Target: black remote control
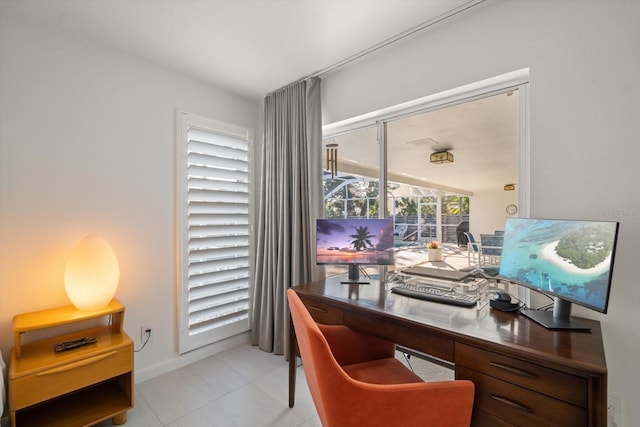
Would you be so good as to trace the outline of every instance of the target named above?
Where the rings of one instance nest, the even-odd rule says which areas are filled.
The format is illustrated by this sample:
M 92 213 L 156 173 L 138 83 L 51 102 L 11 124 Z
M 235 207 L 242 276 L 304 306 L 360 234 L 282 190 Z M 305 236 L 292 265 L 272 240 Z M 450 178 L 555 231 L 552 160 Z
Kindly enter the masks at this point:
M 54 349 L 55 352 L 60 352 L 69 350 L 91 344 L 98 342 L 96 338 L 92 336 L 88 336 L 74 340 L 66 341 L 59 343 L 55 344 Z

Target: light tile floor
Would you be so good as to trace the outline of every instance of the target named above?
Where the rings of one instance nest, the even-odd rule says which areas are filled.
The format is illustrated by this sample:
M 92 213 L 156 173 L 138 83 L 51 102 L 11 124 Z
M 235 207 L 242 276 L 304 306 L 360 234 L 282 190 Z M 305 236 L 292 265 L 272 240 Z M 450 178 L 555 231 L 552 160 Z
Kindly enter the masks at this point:
M 288 364 L 283 357 L 268 353 L 248 344 L 244 344 L 187 366 L 137 384 L 135 394 L 135 407 L 129 411 L 126 426 L 133 427 L 322 427 L 307 386 L 302 367 L 298 367 L 296 386 L 296 400 L 294 408 L 288 408 Z M 447 269 L 458 269 L 467 266 L 466 250 L 447 246 L 443 262 L 431 263 L 426 260 L 426 251 L 423 247 L 404 252 L 402 259 L 403 266 L 422 265 Z M 410 363 L 415 372 L 427 381 L 452 380 L 454 375 L 452 370 L 412 357 Z M 109 419 L 97 426 L 104 427 L 113 425 Z M 407 364 L 405 357 L 398 353 L 398 358 Z
M 247 343 L 181 368 L 137 384 L 135 394 L 135 407 L 128 412 L 127 427 L 268 427 L 322 427 L 320 423 L 307 386 L 302 366 L 297 367 L 296 398 L 294 408 L 288 408 L 288 364 L 283 357 L 267 353 Z M 428 381 L 447 380 L 453 379 L 453 371 L 413 357 L 409 360 L 415 372 Z M 98 424 L 101 427 L 111 426 L 111 420 Z M 403 356 L 398 352 L 398 358 L 407 364 Z
M 244 344 L 178 369 L 137 384 L 135 388 L 135 407 L 128 412 L 127 427 L 247 427 L 251 426 L 314 427 L 321 426 L 311 399 L 301 366 L 298 370 L 295 408 L 288 408 L 288 364 L 283 357 L 268 353 L 248 344 Z M 98 424 L 101 427 L 111 426 L 111 420 Z

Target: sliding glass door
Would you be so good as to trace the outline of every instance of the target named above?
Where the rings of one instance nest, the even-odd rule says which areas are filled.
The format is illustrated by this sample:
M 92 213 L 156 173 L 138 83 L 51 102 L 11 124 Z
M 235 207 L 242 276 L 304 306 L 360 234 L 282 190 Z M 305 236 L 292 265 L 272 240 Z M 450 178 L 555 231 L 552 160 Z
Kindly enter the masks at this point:
M 436 240 L 453 252 L 466 257 L 466 236 L 462 231 L 470 231 L 479 234 L 492 233 L 501 229 L 506 216 L 513 215 L 506 207 L 518 204 L 520 148 L 519 140 L 520 132 L 519 91 L 516 89 L 397 117 L 391 117 L 352 131 L 328 136 L 323 142 L 330 147 L 325 160 L 325 214 L 327 218 L 365 218 L 390 217 L 394 219 L 394 242 L 399 252 L 418 254 L 429 241 Z M 406 261 L 400 255 L 399 266 L 415 264 L 420 256 L 409 256 Z

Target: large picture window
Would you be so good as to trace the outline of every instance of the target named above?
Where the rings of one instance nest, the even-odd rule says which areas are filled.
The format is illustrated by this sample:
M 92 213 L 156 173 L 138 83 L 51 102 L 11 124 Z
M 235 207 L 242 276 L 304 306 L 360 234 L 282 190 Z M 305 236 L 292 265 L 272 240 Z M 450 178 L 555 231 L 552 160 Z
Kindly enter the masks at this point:
M 179 215 L 179 272 L 180 329 L 179 340 L 181 353 L 186 352 L 249 330 L 250 239 L 249 234 L 250 192 L 250 150 L 252 133 L 249 129 L 217 122 L 184 112 L 178 112 L 177 170 Z

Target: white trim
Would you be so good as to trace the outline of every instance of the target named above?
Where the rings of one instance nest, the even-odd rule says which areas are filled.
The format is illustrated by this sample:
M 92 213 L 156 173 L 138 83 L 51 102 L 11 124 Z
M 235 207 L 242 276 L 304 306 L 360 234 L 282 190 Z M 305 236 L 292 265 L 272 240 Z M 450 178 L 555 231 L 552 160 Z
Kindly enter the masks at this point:
M 530 110 L 530 89 L 528 84 L 522 84 L 519 88 L 519 155 L 519 163 L 518 168 L 519 178 L 518 201 L 519 205 L 518 210 L 520 214 L 519 216 L 530 217 L 530 208 L 529 204 L 530 198 Z
M 200 130 L 241 140 L 247 144 L 248 182 L 248 226 L 249 250 L 248 283 L 252 284 L 253 279 L 251 256 L 253 241 L 251 230 L 251 226 L 253 198 L 251 191 L 253 178 L 252 156 L 253 146 L 253 131 L 245 127 L 216 121 L 181 110 L 176 110 L 176 124 L 177 128 L 176 147 L 176 236 L 176 285 L 178 324 L 178 344 L 179 353 L 183 354 L 245 332 L 250 329 L 250 309 L 248 314 L 249 319 L 225 325 L 218 328 L 190 335 L 189 287 L 184 284 L 189 283 L 189 253 L 188 196 L 188 149 L 190 134 L 190 130 Z M 251 297 L 249 292 L 249 304 L 251 304 Z
M 530 107 L 530 89 L 528 84 L 523 84 L 519 89 L 519 160 L 518 171 L 519 175 L 518 198 L 518 217 L 530 218 Z M 516 293 L 518 298 L 525 303 L 527 307 L 531 307 L 531 290 L 523 286 L 516 286 Z M 513 289 L 509 290 L 513 293 Z
M 183 321 L 184 311 L 184 301 L 188 300 L 188 289 L 181 285 L 188 280 L 188 273 L 183 267 L 187 261 L 185 259 L 188 247 L 188 234 L 182 232 L 183 226 L 183 219 L 188 215 L 188 206 L 182 201 L 187 200 L 186 186 L 182 185 L 187 179 L 187 150 L 181 144 L 187 144 L 188 124 L 189 113 L 178 110 L 176 114 L 177 135 L 176 144 L 176 225 L 176 301 L 178 340 L 179 350 L 186 346 L 185 339 L 188 335 L 188 323 Z
M 410 101 L 323 126 L 323 138 L 333 137 L 367 127 L 376 126 L 377 121 L 388 121 L 419 113 L 465 102 L 512 90 L 529 83 L 529 69 L 526 68 L 501 75 Z
M 218 133 L 224 134 L 249 141 L 251 141 L 252 133 L 249 129 L 231 124 L 220 122 L 183 111 L 178 111 L 186 120 L 188 117 L 188 122 L 192 127 L 196 127 L 205 130 L 209 130 L 214 129 Z
M 135 383 L 137 384 L 160 375 L 170 372 L 208 357 L 218 354 L 240 345 L 245 345 L 250 343 L 250 332 L 246 332 L 198 349 L 194 350 L 175 358 L 163 361 L 161 363 L 141 368 L 136 367 L 135 372 Z

